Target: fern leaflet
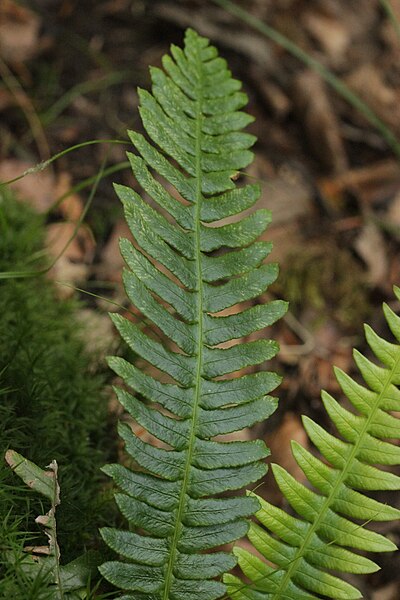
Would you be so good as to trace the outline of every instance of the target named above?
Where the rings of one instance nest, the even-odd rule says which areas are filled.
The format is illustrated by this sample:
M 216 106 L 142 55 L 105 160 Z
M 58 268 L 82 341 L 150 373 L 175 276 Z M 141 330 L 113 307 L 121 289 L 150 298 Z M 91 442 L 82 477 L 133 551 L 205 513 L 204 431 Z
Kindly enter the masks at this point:
M 246 366 L 261 364 L 276 354 L 278 347 L 271 339 L 237 344 L 225 349 L 218 346 L 272 324 L 286 312 L 286 303 L 277 300 L 224 316 L 217 313 L 261 294 L 277 278 L 277 265 L 261 263 L 271 250 L 270 243 L 255 241 L 270 221 L 270 212 L 262 209 L 229 224 L 217 223 L 252 206 L 261 195 L 258 184 L 236 188 L 232 177 L 251 162 L 254 136 L 239 131 L 253 119 L 240 110 L 248 100 L 214 47 L 192 30 L 187 30 L 184 51 L 172 45 L 171 56 L 163 57 L 163 69 L 151 69 L 152 94 L 140 89 L 140 114 L 151 143 L 139 133 L 128 134 L 139 155 L 128 154 L 136 178 L 151 200 L 148 204 L 131 188 L 115 186 L 137 245 L 121 240 L 121 251 L 128 267 L 124 274 L 125 289 L 132 302 L 165 336 L 163 343 L 121 316 L 112 316 L 118 331 L 136 354 L 174 381 L 166 383 L 120 358 L 111 358 L 109 364 L 141 398 L 118 388 L 118 399 L 135 420 L 167 447 L 159 447 L 143 441 L 124 423 L 119 430 L 128 452 L 141 469 L 136 472 L 118 464 L 104 467 L 120 489 L 115 498 L 131 529 L 125 532 L 105 527 L 101 532 L 106 543 L 126 560 L 105 562 L 100 571 L 110 582 L 128 592 L 123 599 L 174 600 L 211 600 L 222 596 L 226 587 L 216 579 L 236 563 L 230 553 L 203 554 L 207 550 L 241 537 L 248 529 L 246 518 L 257 510 L 259 501 L 249 496 L 220 497 L 226 491 L 239 489 L 259 479 L 267 471 L 263 459 L 269 454 L 263 442 L 227 442 L 211 439 L 246 427 L 267 418 L 276 409 L 276 400 L 268 395 L 280 382 L 278 375 L 265 371 L 221 380 L 221 376 L 234 373 Z
M 296 442 L 292 442 L 293 455 L 316 492 L 298 482 L 278 465 L 273 465 L 274 476 L 284 496 L 301 519 L 290 515 L 259 498 L 262 505 L 256 516 L 263 527 L 256 523 L 251 524 L 248 536 L 255 548 L 269 561 L 268 565 L 256 556 L 240 548 L 235 549 L 241 569 L 252 584 L 244 584 L 236 577 L 227 574 L 224 579 L 233 600 L 311 600 L 322 597 L 347 600 L 360 598 L 361 594 L 356 588 L 328 571 L 364 574 L 380 569 L 372 560 L 347 548 L 372 552 L 389 552 L 396 549 L 395 545 L 382 535 L 363 527 L 371 521 L 387 521 L 400 518 L 400 510 L 371 498 L 363 493 L 376 490 L 399 490 L 400 477 L 375 465 L 391 466 L 400 464 L 400 449 L 393 441 L 400 438 L 400 420 L 390 413 L 400 410 L 400 345 L 391 343 L 379 337 L 369 326 L 365 326 L 367 341 L 372 351 L 383 366 L 377 365 L 355 350 L 354 359 L 368 388 L 360 385 L 339 369 L 335 370 L 336 377 L 343 391 L 357 412 L 350 412 L 326 392 L 322 392 L 323 403 L 342 439 L 335 437 L 309 418 L 303 417 L 304 426 L 312 442 L 325 458 L 323 462 Z M 394 336 L 400 343 L 400 318 L 385 304 L 383 313 Z M 400 300 L 400 288 L 395 288 L 395 294 Z

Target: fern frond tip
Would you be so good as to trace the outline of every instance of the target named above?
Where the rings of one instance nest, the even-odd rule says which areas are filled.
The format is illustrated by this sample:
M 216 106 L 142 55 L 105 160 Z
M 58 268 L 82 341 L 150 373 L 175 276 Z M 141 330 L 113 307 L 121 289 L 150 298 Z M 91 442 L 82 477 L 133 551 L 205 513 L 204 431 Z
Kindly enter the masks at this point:
M 258 184 L 238 186 L 232 177 L 251 162 L 254 137 L 240 130 L 254 119 L 242 110 L 247 98 L 213 45 L 190 29 L 186 32 L 184 50 L 171 45 L 171 55 L 162 59 L 163 69 L 151 69 L 152 93 L 139 89 L 140 111 L 145 134 L 127 132 L 137 153 L 127 155 L 137 180 L 146 193 L 146 200 L 126 186 L 115 186 L 135 241 L 120 240 L 121 253 L 127 265 L 122 278 L 129 298 L 151 324 L 143 329 L 128 319 L 112 313 L 112 321 L 133 352 L 147 365 L 148 374 L 122 358 L 109 359 L 109 365 L 136 394 L 121 389 L 116 392 L 123 407 L 151 437 L 138 435 L 125 423 L 118 428 L 126 451 L 138 467 L 137 471 L 115 464 L 103 471 L 112 476 L 120 491 L 114 496 L 122 513 L 128 520 L 134 532 L 102 531 L 106 542 L 130 562 L 111 561 L 102 566 L 104 576 L 115 585 L 136 593 L 139 600 L 214 600 L 225 592 L 224 584 L 214 580 L 235 562 L 220 553 L 209 555 L 202 552 L 233 541 L 248 532 L 248 517 L 260 507 L 257 499 L 239 495 L 219 498 L 222 494 L 248 486 L 265 475 L 267 450 L 261 442 L 229 442 L 219 437 L 239 431 L 269 417 L 276 409 L 278 400 L 268 395 L 282 379 L 264 370 L 241 374 L 243 368 L 259 366 L 276 354 L 278 347 L 268 339 L 245 343 L 243 338 L 276 322 L 287 310 L 287 303 L 277 300 L 261 305 L 254 301 L 276 278 L 278 270 L 274 265 L 261 265 L 272 244 L 255 241 L 272 219 L 269 211 L 262 209 L 250 215 L 244 213 L 255 204 L 261 192 Z M 150 553 L 153 535 L 168 552 L 161 557 Z M 222 313 L 233 306 L 239 307 L 233 314 Z M 147 552 L 137 559 L 146 543 Z M 234 340 L 234 346 L 220 347 Z M 232 222 L 224 220 L 238 214 Z

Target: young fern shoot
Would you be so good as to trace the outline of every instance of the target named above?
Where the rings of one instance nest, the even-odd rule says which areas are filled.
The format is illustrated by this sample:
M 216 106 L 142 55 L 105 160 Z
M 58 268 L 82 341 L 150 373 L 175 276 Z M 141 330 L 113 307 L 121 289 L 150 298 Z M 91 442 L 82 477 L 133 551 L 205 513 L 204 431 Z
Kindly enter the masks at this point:
M 121 358 L 111 357 L 109 365 L 136 394 L 117 388 L 117 396 L 128 413 L 165 446 L 153 445 L 136 436 L 126 423 L 118 428 L 128 453 L 139 467 L 136 471 L 121 465 L 110 465 L 104 468 L 120 489 L 115 501 L 131 527 L 126 531 L 103 527 L 101 536 L 123 559 L 107 562 L 100 569 L 105 578 L 125 591 L 124 600 L 214 600 L 227 590 L 219 578 L 237 562 L 228 552 L 203 553 L 244 536 L 248 528 L 247 518 L 259 508 L 258 499 L 241 495 L 222 496 L 225 492 L 245 487 L 265 475 L 268 450 L 262 441 L 227 441 L 212 439 L 248 427 L 269 417 L 276 407 L 276 400 L 268 395 L 281 382 L 279 376 L 264 370 L 239 377 L 237 372 L 248 366 L 261 365 L 277 353 L 277 343 L 264 339 L 243 344 L 238 339 L 273 323 L 286 312 L 286 302 L 273 301 L 224 315 L 220 312 L 258 296 L 277 278 L 277 265 L 262 263 L 271 250 L 271 243 L 255 241 L 270 222 L 270 212 L 262 209 L 226 225 L 218 222 L 250 208 L 260 196 L 259 185 L 235 186 L 234 176 L 251 162 L 255 137 L 240 130 L 254 119 L 240 110 L 248 100 L 215 48 L 192 30 L 186 31 L 184 51 L 172 45 L 171 56 L 163 57 L 163 69 L 151 69 L 152 94 L 140 89 L 140 115 L 151 143 L 139 133 L 128 133 L 138 154 L 128 154 L 137 181 L 152 200 L 149 204 L 129 187 L 115 186 L 136 244 L 121 240 L 121 251 L 127 265 L 124 275 L 125 290 L 133 303 L 158 329 L 149 334 L 125 318 L 113 314 L 114 324 L 133 351 L 153 367 L 151 376 Z M 219 345 L 232 340 L 237 342 L 225 349 Z M 165 335 L 160 344 L 158 330 Z
M 385 304 L 384 314 L 397 343 L 391 343 L 379 337 L 369 326 L 365 326 L 367 342 L 381 365 L 377 365 L 355 350 L 354 359 L 367 387 L 360 385 L 339 369 L 335 369 L 336 379 L 356 412 L 350 412 L 325 391 L 321 395 L 327 412 L 341 438 L 332 435 L 308 417 L 303 417 L 304 426 L 310 439 L 323 456 L 324 462 L 297 443 L 292 441 L 293 456 L 309 481 L 310 487 L 303 486 L 277 464 L 272 466 L 276 481 L 291 507 L 301 518 L 295 517 L 259 498 L 261 508 L 256 515 L 261 525 L 252 522 L 248 536 L 253 545 L 269 562 L 264 562 L 253 554 L 240 548 L 235 549 L 242 571 L 252 583 L 248 584 L 231 575 L 225 576 L 231 599 L 236 600 L 310 600 L 323 597 L 338 600 L 350 600 L 362 598 L 360 591 L 339 577 L 337 573 L 367 574 L 379 569 L 378 565 L 352 549 L 368 552 L 389 552 L 397 549 L 391 540 L 365 527 L 372 521 L 387 521 L 399 519 L 400 510 L 371 498 L 363 493 L 378 490 L 400 490 L 400 477 L 375 465 L 391 466 L 400 464 L 400 448 L 394 441 L 400 439 L 400 419 L 390 412 L 400 410 L 400 318 Z M 396 297 L 400 300 L 400 288 L 395 288 Z

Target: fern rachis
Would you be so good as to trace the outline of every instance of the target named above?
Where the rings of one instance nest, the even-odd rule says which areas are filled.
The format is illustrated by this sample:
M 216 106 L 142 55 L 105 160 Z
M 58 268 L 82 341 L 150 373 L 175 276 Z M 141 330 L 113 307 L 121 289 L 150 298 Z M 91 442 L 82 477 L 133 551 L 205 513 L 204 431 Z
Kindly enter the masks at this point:
M 252 522 L 248 536 L 256 549 L 277 567 L 269 566 L 245 550 L 235 549 L 241 568 L 252 584 L 242 584 L 235 576 L 225 576 L 233 600 L 302 600 L 323 597 L 347 600 L 360 598 L 361 594 L 356 588 L 330 572 L 365 574 L 376 571 L 380 568 L 367 557 L 356 553 L 352 549 L 373 552 L 391 552 L 397 547 L 387 538 L 365 527 L 370 521 L 388 521 L 400 518 L 400 510 L 364 495 L 364 491 L 400 489 L 400 477 L 388 471 L 379 469 L 376 465 L 392 466 L 400 464 L 400 448 L 390 440 L 400 439 L 400 421 L 391 411 L 398 411 L 400 406 L 400 346 L 378 337 L 370 327 L 366 326 L 366 338 L 371 349 L 383 366 L 378 366 L 355 350 L 354 357 L 363 378 L 370 389 L 363 387 L 339 369 L 335 371 L 338 382 L 357 413 L 350 412 L 326 392 L 322 393 L 323 403 L 341 438 L 334 437 L 309 418 L 303 417 L 304 426 L 312 442 L 325 458 L 324 462 L 297 443 L 292 441 L 293 455 L 315 491 L 301 484 L 278 465 L 273 465 L 274 476 L 283 494 L 300 518 L 294 517 L 260 499 L 262 509 L 256 514 L 263 527 Z M 400 343 L 400 318 L 385 304 L 384 311 L 389 326 L 396 339 Z M 400 289 L 395 288 L 396 295 L 400 300 Z
M 115 499 L 134 531 L 101 530 L 105 541 L 130 562 L 112 561 L 104 564 L 100 571 L 112 583 L 132 594 L 123 598 L 162 600 L 210 600 L 220 597 L 226 588 L 215 579 L 236 564 L 231 554 L 220 552 L 207 555 L 202 552 L 239 538 L 248 530 L 247 518 L 259 507 L 256 499 L 242 496 L 220 497 L 227 490 L 237 490 L 260 478 L 266 470 L 263 460 L 268 453 L 263 442 L 222 442 L 211 438 L 242 429 L 268 417 L 276 409 L 276 401 L 267 394 L 279 384 L 279 377 L 264 370 L 239 378 L 234 375 L 243 367 L 260 364 L 277 353 L 277 344 L 267 339 L 220 348 L 221 343 L 239 338 L 273 323 L 286 311 L 286 304 L 277 300 L 223 317 L 218 312 L 260 295 L 277 276 L 276 265 L 261 265 L 272 246 L 255 240 L 270 221 L 269 211 L 260 210 L 234 223 L 220 224 L 221 219 L 240 213 L 254 204 L 261 193 L 257 184 L 236 188 L 232 176 L 251 162 L 254 137 L 239 130 L 253 119 L 239 110 L 246 102 L 246 97 L 209 41 L 188 30 L 183 51 L 173 46 L 163 61 L 164 70 L 152 69 L 152 95 L 140 90 L 142 122 L 154 145 L 136 132 L 129 135 L 139 155 L 129 155 L 136 179 L 163 213 L 155 210 L 130 188 L 116 186 L 138 247 L 123 239 L 120 248 L 128 267 L 124 274 L 125 290 L 135 306 L 179 348 L 178 352 L 119 316 L 112 318 L 123 338 L 139 356 L 175 381 L 167 384 L 119 358 L 110 359 L 110 366 L 145 400 L 140 400 L 124 390 L 116 390 L 120 401 L 136 421 L 169 448 L 157 447 L 136 437 L 126 425 L 119 426 L 127 451 L 142 469 L 135 472 L 116 464 L 104 468 L 121 490 Z M 174 188 L 184 203 L 169 192 L 154 175 L 155 171 Z M 222 248 L 222 254 L 213 257 L 212 252 Z

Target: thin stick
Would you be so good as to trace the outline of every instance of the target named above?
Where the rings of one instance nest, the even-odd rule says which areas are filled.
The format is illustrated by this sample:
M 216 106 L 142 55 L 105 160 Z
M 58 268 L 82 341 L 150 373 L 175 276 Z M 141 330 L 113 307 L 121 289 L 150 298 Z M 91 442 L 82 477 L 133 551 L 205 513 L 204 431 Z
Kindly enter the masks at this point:
M 45 169 L 53 162 L 57 160 L 63 156 L 71 152 L 89 145 L 106 143 L 113 144 L 121 144 L 125 145 L 130 143 L 127 141 L 111 139 L 100 139 L 98 140 L 91 140 L 77 144 L 66 149 L 50 157 L 49 159 L 45 160 L 26 170 L 19 175 L 11 179 L 4 182 L 0 181 L 0 188 L 3 186 L 9 185 L 21 179 L 27 175 L 43 171 Z

